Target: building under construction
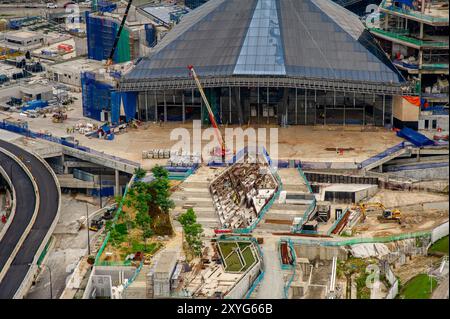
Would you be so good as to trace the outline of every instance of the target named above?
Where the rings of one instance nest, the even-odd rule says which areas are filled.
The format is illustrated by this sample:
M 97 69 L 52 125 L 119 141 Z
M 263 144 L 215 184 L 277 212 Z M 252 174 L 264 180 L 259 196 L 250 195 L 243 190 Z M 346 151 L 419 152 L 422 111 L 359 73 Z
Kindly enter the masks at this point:
M 208 122 L 208 115 L 187 66 L 194 64 L 217 118 L 223 123 L 238 124 L 247 123 L 303 125 L 342 124 L 372 125 L 383 126 L 392 124 L 394 96 L 402 95 L 407 86 L 404 79 L 357 16 L 330 0 L 251 0 L 247 1 L 231 0 L 211 0 L 184 17 L 156 47 L 150 55 L 144 58 L 120 80 L 119 91 L 138 93 L 136 109 L 138 119 L 146 121 L 204 119 Z

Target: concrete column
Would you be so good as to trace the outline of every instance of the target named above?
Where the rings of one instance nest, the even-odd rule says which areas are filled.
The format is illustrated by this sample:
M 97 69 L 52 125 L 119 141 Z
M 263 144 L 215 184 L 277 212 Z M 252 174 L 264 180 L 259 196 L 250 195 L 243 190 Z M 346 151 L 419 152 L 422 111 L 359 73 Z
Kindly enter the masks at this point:
M 185 99 L 184 92 L 182 92 L 182 122 L 185 123 L 186 117 Z
M 166 95 L 164 91 L 164 93 L 164 122 L 167 122 L 167 108 Z
M 305 114 L 304 124 L 307 125 L 307 112 L 308 108 L 307 101 L 307 89 L 304 90 L 305 94 L 304 106 L 305 108 L 305 112 L 304 116 Z
M 61 156 L 61 166 L 62 164 L 64 174 L 68 174 L 69 173 L 68 171 L 68 167 L 64 165 L 65 161 L 65 157 L 63 153 Z
M 148 122 L 148 91 L 145 91 L 145 106 L 146 118 L 146 122 Z
M 229 87 L 229 122 L 231 125 L 232 121 L 232 96 L 231 87 Z
M 118 170 L 115 170 L 115 194 L 116 196 L 120 195 L 120 175 Z
M 295 92 L 295 124 L 298 125 L 298 90 L 296 87 Z

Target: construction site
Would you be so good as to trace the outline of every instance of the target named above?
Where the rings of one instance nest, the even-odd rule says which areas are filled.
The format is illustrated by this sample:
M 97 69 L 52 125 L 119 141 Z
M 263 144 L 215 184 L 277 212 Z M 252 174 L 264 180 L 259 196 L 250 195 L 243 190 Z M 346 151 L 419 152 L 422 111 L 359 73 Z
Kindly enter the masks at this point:
M 14 298 L 44 299 L 49 298 L 78 299 L 448 299 L 449 164 L 448 123 L 448 40 L 440 36 L 448 30 L 448 1 L 378 1 L 377 26 L 368 25 L 352 1 L 310 0 L 268 0 L 150 1 L 138 0 L 73 3 L 82 9 L 76 29 L 62 22 L 65 10 L 37 4 L 46 15 L 33 19 L 16 16 L 18 8 L 6 3 L 4 30 L 0 28 L 0 139 L 42 160 L 55 180 L 61 200 L 55 222 L 32 263 L 37 270 L 28 272 Z M 0 157 L 0 245 L 14 221 L 16 198 L 12 166 Z M 0 145 L 0 155 L 13 159 L 32 177 L 36 168 Z M 10 264 L 0 267 L 0 287 Z M 377 278 L 369 285 L 372 272 Z

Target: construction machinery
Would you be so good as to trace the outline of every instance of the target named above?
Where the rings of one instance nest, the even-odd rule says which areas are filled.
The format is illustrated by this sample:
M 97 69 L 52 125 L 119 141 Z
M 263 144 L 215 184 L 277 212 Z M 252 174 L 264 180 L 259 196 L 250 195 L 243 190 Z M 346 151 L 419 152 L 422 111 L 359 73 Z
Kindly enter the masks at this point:
M 108 58 L 106 62 L 106 66 L 108 67 L 112 65 L 115 52 L 118 45 L 119 40 L 127 18 L 128 16 L 129 11 L 131 7 L 133 0 L 128 0 L 127 6 L 124 14 L 119 28 L 117 33 L 112 47 Z
M 400 224 L 401 224 L 401 214 L 400 210 L 396 209 L 386 209 L 384 205 L 381 203 L 377 202 L 373 203 L 369 202 L 370 203 L 359 203 L 356 208 L 361 212 L 362 216 L 362 221 L 363 223 L 366 218 L 367 214 L 367 210 L 373 208 L 382 210 L 382 215 L 378 216 L 378 220 L 381 222 L 396 222 Z
M 104 223 L 103 218 L 101 215 L 100 217 L 99 217 L 92 219 L 90 225 L 89 230 L 94 231 L 96 232 L 102 228 Z
M 67 118 L 67 114 L 63 113 L 62 111 L 58 111 L 52 115 L 52 121 L 55 123 L 63 123 Z
M 198 88 L 209 115 L 210 121 L 214 129 L 215 134 L 218 141 L 220 145 L 220 149 L 218 151 L 216 150 L 212 150 L 215 155 L 219 153 L 222 157 L 222 161 L 225 162 L 225 157 L 227 153 L 227 151 L 225 143 L 223 139 L 219 128 L 209 102 L 206 96 L 200 81 L 193 66 L 189 64 L 188 69 L 189 69 L 194 80 Z

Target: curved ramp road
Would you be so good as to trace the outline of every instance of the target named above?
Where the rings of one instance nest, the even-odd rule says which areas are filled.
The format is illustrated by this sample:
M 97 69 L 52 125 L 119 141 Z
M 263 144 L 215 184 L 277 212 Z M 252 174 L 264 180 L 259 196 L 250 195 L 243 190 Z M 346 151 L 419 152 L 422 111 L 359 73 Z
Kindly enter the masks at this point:
M 38 189 L 39 199 L 39 206 L 36 217 L 32 226 L 24 241 L 21 245 L 5 276 L 0 283 L 0 299 L 6 299 L 13 298 L 16 292 L 24 280 L 40 248 L 55 220 L 58 215 L 60 196 L 58 185 L 54 178 L 54 176 L 42 162 L 33 155 L 18 147 L 10 143 L 0 140 L 0 147 L 8 151 L 21 159 L 25 163 L 35 180 Z M 30 180 L 27 174 L 23 170 L 16 167 L 16 170 L 13 169 L 11 178 L 17 195 L 16 212 L 10 226 L 2 239 L 0 243 L 0 260 L 7 260 L 11 253 L 11 247 L 23 233 L 32 218 L 36 203 L 35 193 Z M 0 162 L 8 174 L 10 174 L 8 163 Z M 24 174 L 19 174 L 20 170 Z

